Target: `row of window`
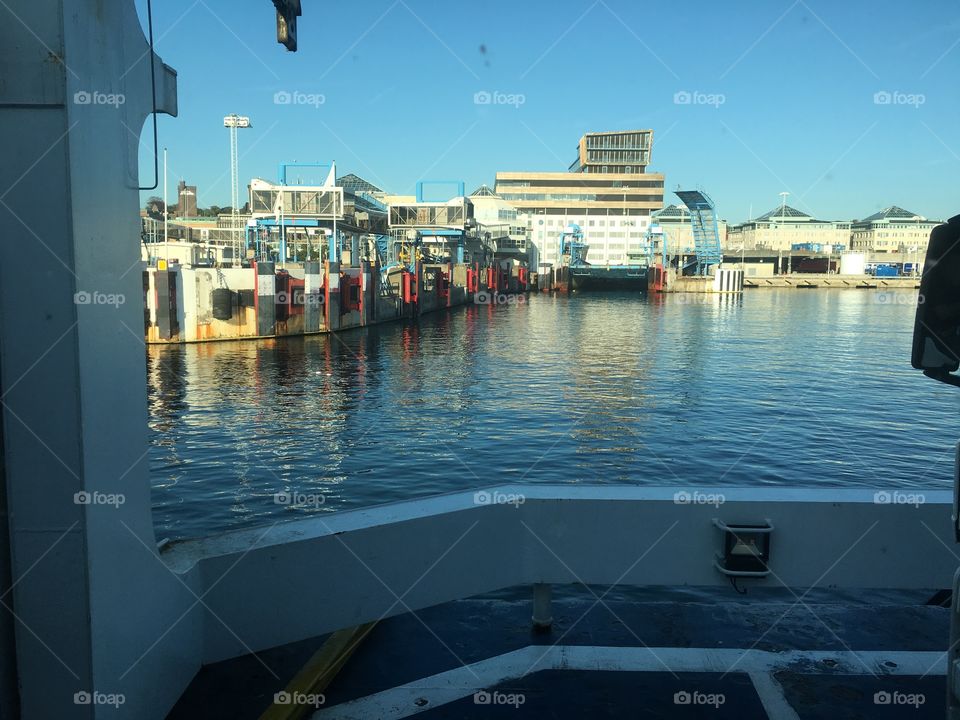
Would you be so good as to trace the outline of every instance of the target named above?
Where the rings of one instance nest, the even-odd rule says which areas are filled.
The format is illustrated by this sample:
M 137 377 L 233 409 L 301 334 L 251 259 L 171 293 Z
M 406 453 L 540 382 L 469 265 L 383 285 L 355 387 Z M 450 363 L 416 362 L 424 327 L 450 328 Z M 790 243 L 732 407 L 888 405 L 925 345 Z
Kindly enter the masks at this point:
M 586 146 L 589 149 L 600 148 L 606 149 L 607 148 L 615 149 L 626 148 L 650 148 L 651 132 L 643 132 L 641 133 L 633 133 L 593 135 L 587 135 L 586 140 Z
M 443 205 L 439 206 L 390 206 L 390 226 L 409 225 L 461 225 L 465 220 L 464 205 Z
M 645 170 L 645 165 L 593 165 L 589 164 L 582 167 L 582 172 L 586 173 L 633 174 L 643 174 Z
M 929 232 L 920 231 L 906 232 L 880 231 L 872 232 L 868 231 L 862 232 L 853 232 L 853 238 L 887 237 L 927 238 L 929 236 Z
M 567 187 L 574 186 L 588 188 L 594 187 L 599 188 L 663 188 L 663 180 L 592 180 L 585 177 L 580 173 L 569 179 L 556 179 L 508 180 L 496 180 L 496 192 L 501 195 L 501 190 L 508 188 L 548 187 Z
M 621 164 L 639 164 L 646 165 L 649 161 L 649 152 L 645 150 L 590 150 L 587 154 L 587 163 L 594 163 Z
M 545 222 L 546 226 L 563 226 L 569 223 L 574 223 L 584 227 L 584 223 L 582 218 L 570 218 L 558 219 L 548 218 Z M 609 224 L 610 228 L 626 226 L 635 227 L 638 223 L 633 220 L 617 220 L 611 219 Z M 586 226 L 591 227 L 597 226 L 605 228 L 607 224 L 605 220 L 589 220 Z M 528 227 L 532 226 L 533 221 L 528 219 Z M 544 221 L 540 221 L 540 224 L 544 224 Z
M 622 250 L 625 248 L 631 251 L 639 251 L 647 247 L 644 243 L 635 241 L 627 242 L 608 242 L 602 238 L 598 238 L 594 236 L 588 236 L 584 239 L 590 247 L 590 254 L 602 253 L 606 250 Z M 542 249 L 553 247 L 554 241 L 552 236 L 543 237 L 539 235 L 534 244 Z
M 551 193 L 547 194 L 539 193 L 504 193 L 502 196 L 504 200 L 529 202 L 534 201 L 543 201 L 592 202 L 613 202 L 617 203 L 630 202 L 645 202 L 663 204 L 663 194 L 605 194 L 577 193 Z
M 602 207 L 596 208 L 563 208 L 550 207 L 546 208 L 525 208 L 521 212 L 527 215 L 541 215 L 548 216 L 553 215 L 581 217 L 584 215 L 593 216 L 615 217 L 632 216 L 644 217 L 649 216 L 652 211 L 648 208 L 617 208 L 613 211 L 609 208 Z M 563 222 L 571 222 L 573 219 L 567 219 Z

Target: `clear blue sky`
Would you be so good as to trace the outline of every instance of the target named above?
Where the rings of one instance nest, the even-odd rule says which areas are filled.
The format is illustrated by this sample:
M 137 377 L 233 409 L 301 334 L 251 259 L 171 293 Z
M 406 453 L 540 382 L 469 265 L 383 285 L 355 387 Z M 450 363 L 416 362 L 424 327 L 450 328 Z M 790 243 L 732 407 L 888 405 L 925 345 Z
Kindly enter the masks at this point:
M 781 190 L 792 192 L 787 203 L 826 220 L 863 217 L 892 203 L 938 220 L 960 212 L 960 5 L 955 0 L 896 3 L 772 0 L 643 4 L 634 0 L 519 1 L 379 0 L 346 3 L 329 0 L 303 0 L 297 54 L 276 45 L 273 6 L 269 0 L 154 2 L 154 24 L 158 54 L 179 72 L 179 118 L 160 118 L 160 144 L 169 148 L 170 200 L 178 177 L 198 186 L 200 206 L 229 204 L 229 141 L 221 118 L 231 112 L 249 115 L 254 128 L 240 131 L 241 187 L 253 176 L 275 179 L 279 160 L 336 160 L 339 174 L 354 172 L 392 192 L 412 193 L 417 179 L 464 179 L 468 193 L 483 182 L 492 185 L 497 170 L 566 170 L 584 131 L 649 128 L 655 131 L 650 171 L 666 173 L 666 188 L 700 186 L 714 197 L 722 217 L 737 222 L 777 206 Z M 483 91 L 523 96 L 523 104 L 475 104 L 474 94 Z M 143 136 L 140 176 L 150 176 L 149 136 Z M 275 104 L 275 93 L 302 93 L 296 98 L 316 104 Z

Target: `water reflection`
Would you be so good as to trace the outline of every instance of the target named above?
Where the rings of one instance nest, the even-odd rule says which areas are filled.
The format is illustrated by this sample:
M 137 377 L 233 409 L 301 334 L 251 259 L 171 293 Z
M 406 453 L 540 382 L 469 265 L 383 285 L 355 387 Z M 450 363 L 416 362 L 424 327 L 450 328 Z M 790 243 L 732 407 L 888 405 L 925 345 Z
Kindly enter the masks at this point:
M 663 484 L 691 486 L 771 484 L 893 486 L 949 486 L 955 399 L 908 368 L 912 307 L 874 303 L 868 293 L 849 291 L 754 290 L 740 296 L 638 296 L 609 294 L 532 298 L 522 305 L 466 307 L 403 323 L 310 338 L 149 348 L 147 369 L 155 517 L 161 536 L 178 537 L 499 482 L 569 482 Z

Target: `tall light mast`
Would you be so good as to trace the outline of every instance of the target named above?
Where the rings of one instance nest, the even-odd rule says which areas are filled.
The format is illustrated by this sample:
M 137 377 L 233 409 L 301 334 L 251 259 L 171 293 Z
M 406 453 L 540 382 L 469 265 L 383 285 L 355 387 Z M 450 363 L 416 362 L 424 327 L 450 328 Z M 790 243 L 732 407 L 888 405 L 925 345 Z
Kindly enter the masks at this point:
M 237 131 L 241 128 L 248 128 L 252 127 L 249 117 L 231 114 L 224 117 L 224 127 L 229 128 L 230 138 L 231 182 L 231 193 L 232 213 L 231 228 L 236 239 L 236 246 L 234 250 L 234 266 L 238 266 L 240 261 L 239 256 L 243 246 L 238 217 L 239 191 L 239 168 Z

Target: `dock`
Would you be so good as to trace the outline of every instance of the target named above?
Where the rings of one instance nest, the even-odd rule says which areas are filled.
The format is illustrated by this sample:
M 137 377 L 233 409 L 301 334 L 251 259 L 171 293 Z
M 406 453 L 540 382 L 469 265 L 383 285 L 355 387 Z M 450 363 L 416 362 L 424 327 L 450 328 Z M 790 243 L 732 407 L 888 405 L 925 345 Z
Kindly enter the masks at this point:
M 906 277 L 879 277 L 871 275 L 851 275 L 799 273 L 760 277 L 743 276 L 742 285 L 744 289 L 784 288 L 807 289 L 898 290 L 913 290 L 920 288 L 920 278 L 912 276 Z M 651 283 L 651 287 L 665 293 L 708 293 L 725 292 L 717 289 L 712 276 L 684 276 L 672 278 L 662 286 Z
M 751 288 L 783 288 L 787 287 L 802 288 L 862 289 L 916 289 L 920 287 L 920 277 L 880 277 L 869 275 L 851 275 L 794 273 L 793 274 L 759 278 L 744 277 L 744 286 Z
M 336 164 L 332 163 L 281 163 L 276 183 L 257 178 L 251 181 L 250 202 L 252 213 L 244 227 L 232 227 L 228 244 L 158 242 L 143 244 L 142 290 L 144 339 L 147 343 L 162 344 L 307 335 L 364 327 L 465 304 L 504 304 L 507 296 L 527 292 L 531 278 L 525 257 L 511 251 L 508 228 L 476 222 L 473 200 L 465 194 L 463 182 L 456 182 L 456 196 L 439 202 L 425 199 L 423 186 L 431 181 L 419 181 L 416 196 L 384 203 L 361 191 L 348 191 L 336 183 Z M 328 169 L 327 181 L 318 185 L 289 185 L 288 170 L 304 167 Z

